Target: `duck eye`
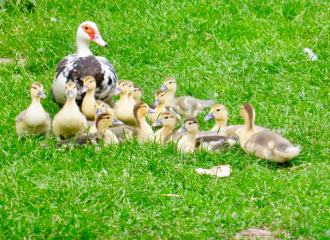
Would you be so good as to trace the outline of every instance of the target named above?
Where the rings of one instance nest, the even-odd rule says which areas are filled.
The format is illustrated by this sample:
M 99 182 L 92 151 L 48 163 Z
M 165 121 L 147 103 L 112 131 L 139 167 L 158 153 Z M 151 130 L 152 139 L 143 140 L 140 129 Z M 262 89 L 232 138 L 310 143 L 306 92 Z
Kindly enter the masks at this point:
M 88 30 L 89 29 L 86 25 L 85 28 L 85 30 Z

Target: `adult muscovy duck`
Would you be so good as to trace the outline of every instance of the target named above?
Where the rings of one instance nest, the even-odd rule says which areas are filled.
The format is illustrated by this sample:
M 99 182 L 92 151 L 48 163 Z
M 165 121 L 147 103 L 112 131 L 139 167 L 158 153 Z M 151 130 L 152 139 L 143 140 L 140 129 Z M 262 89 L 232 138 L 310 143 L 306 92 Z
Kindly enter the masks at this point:
M 96 24 L 94 22 L 86 21 L 81 24 L 78 28 L 76 38 L 77 50 L 78 54 L 73 54 L 63 58 L 58 64 L 51 91 L 53 101 L 57 103 L 61 107 L 65 104 L 66 100 L 65 89 L 67 82 L 71 81 L 76 84 L 78 91 L 76 98 L 76 102 L 80 106 L 83 98 L 85 94 L 80 93 L 83 86 L 83 81 L 86 76 L 90 76 L 94 77 L 96 81 L 95 98 L 103 101 L 108 102 L 113 98 L 117 80 L 114 67 L 106 58 L 98 56 L 94 56 L 89 49 L 89 44 L 91 40 L 101 46 L 108 47 L 107 43 L 102 38 Z

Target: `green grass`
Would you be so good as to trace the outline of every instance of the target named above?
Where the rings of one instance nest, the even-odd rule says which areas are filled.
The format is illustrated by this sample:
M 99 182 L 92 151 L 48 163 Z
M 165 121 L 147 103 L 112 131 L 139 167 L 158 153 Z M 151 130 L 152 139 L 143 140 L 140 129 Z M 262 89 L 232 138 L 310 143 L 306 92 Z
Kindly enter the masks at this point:
M 32 8 L 13 4 L 0 14 L 0 57 L 12 58 L 15 62 L 0 65 L 1 103 L 0 120 L 0 239 L 51 238 L 139 238 L 227 239 L 242 229 L 267 227 L 273 231 L 304 239 L 330 239 L 330 212 L 329 115 L 329 40 L 330 4 L 325 1 L 226 1 L 173 1 L 52 1 L 41 0 Z M 44 143 L 55 144 L 55 138 L 46 141 L 44 136 L 17 141 L 13 119 L 30 104 L 29 87 L 34 80 L 42 82 L 48 95 L 42 103 L 53 118 L 59 109 L 49 96 L 56 65 L 64 56 L 75 52 L 75 36 L 78 25 L 85 20 L 96 21 L 103 38 L 110 46 L 106 49 L 91 43 L 91 50 L 96 55 L 106 56 L 114 65 L 119 79 L 129 79 L 142 86 L 145 92 L 144 100 L 151 104 L 154 91 L 160 88 L 165 77 L 175 77 L 179 85 L 178 95 L 189 95 L 204 99 L 210 98 L 227 106 L 229 113 L 229 124 L 243 123 L 237 116 L 242 103 L 251 102 L 256 110 L 256 124 L 269 128 L 285 129 L 283 136 L 302 148 L 301 154 L 287 165 L 279 166 L 247 155 L 238 147 L 221 154 L 212 154 L 202 151 L 195 154 L 180 154 L 173 145 L 139 144 L 133 141 L 117 147 L 103 148 L 101 152 L 94 152 L 93 148 L 65 152 L 43 149 Z M 195 168 L 207 168 L 221 164 L 230 164 L 233 170 L 230 177 L 222 179 L 195 174 Z M 314 62 L 308 61 L 307 54 L 302 52 L 304 47 L 310 47 L 320 59 Z M 198 117 L 202 129 L 209 129 L 214 122 L 201 122 L 206 112 Z M 310 168 L 290 171 L 290 167 L 311 162 Z M 168 193 L 179 194 L 179 198 L 161 196 Z M 15 64 L 20 58 L 26 58 L 25 64 Z M 50 21 L 54 17 L 58 22 Z

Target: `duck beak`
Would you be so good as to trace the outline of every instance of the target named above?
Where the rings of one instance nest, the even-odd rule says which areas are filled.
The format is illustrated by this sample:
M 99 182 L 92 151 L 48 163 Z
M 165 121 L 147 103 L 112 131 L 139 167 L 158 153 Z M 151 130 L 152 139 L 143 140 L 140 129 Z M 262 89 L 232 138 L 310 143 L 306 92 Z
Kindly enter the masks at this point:
M 160 120 L 162 119 L 159 119 L 151 125 L 152 127 L 159 126 L 163 125 L 162 121 Z
M 89 88 L 88 85 L 84 85 L 81 91 L 82 93 L 86 92 Z
M 161 101 L 157 98 L 154 103 L 154 106 L 157 106 L 160 102 Z
M 204 122 L 215 118 L 215 115 L 214 117 L 213 112 L 210 112 L 203 120 Z
M 46 98 L 46 96 L 43 91 L 39 91 L 38 96 L 39 96 L 44 99 Z
M 71 89 L 69 92 L 68 90 L 67 97 L 68 99 L 72 99 L 74 96 L 73 92 Z
M 149 107 L 148 113 L 156 113 L 156 111 L 154 109 L 150 108 Z
M 97 108 L 96 113 L 97 116 L 103 113 L 101 108 Z
M 114 119 L 112 125 L 123 125 L 124 123 L 116 119 Z
M 187 131 L 187 130 L 184 125 L 176 131 L 179 133 L 183 132 Z
M 159 89 L 162 90 L 167 90 L 167 89 L 166 85 L 164 85 Z
M 92 39 L 91 40 L 99 45 L 104 47 L 108 47 L 107 43 L 103 40 L 100 34 L 101 33 L 96 33 L 94 38 Z
M 123 91 L 119 88 L 117 88 L 115 92 L 115 95 L 117 95 L 121 93 Z
M 242 118 L 241 113 L 238 117 L 238 118 Z

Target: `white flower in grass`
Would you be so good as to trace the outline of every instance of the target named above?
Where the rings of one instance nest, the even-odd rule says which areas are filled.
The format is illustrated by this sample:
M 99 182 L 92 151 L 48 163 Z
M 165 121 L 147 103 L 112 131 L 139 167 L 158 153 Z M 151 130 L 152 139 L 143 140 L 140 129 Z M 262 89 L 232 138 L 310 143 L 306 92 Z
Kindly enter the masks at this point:
M 56 22 L 58 20 L 55 18 L 51 18 L 52 23 L 53 22 Z

